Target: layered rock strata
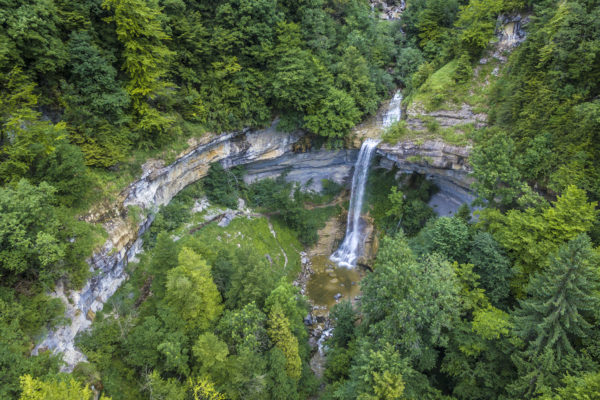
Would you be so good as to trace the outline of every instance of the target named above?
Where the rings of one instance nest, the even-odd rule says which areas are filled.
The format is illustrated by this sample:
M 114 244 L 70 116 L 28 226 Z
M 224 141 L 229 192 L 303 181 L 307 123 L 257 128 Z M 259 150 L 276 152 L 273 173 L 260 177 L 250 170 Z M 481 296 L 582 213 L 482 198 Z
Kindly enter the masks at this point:
M 303 133 L 282 134 L 273 127 L 257 131 L 246 130 L 241 132 L 207 137 L 168 166 L 158 161 L 152 161 L 144 164 L 142 177 L 124 190 L 115 205 L 90 213 L 85 219 L 91 222 L 101 222 L 108 233 L 109 238 L 103 247 L 88 260 L 92 277 L 82 289 L 68 292 L 60 282 L 52 295 L 63 299 L 70 323 L 55 329 L 34 349 L 33 354 L 46 350 L 62 353 L 66 366 L 65 370 L 70 371 L 77 363 L 85 360 L 85 356 L 75 347 L 75 336 L 90 326 L 96 313 L 127 277 L 125 267 L 141 250 L 141 235 L 148 229 L 159 206 L 167 204 L 181 189 L 205 176 L 211 163 L 220 161 L 226 168 L 243 164 L 248 165 L 247 181 L 276 176 L 286 171 L 288 179 L 310 184 L 310 188 L 318 190 L 322 179 L 331 179 L 339 183 L 348 182 L 358 150 L 346 150 L 332 151 L 321 150 L 297 154 L 293 152 L 293 144 L 298 141 Z M 434 141 L 420 144 L 410 142 L 393 145 L 381 144 L 377 154 L 382 156 L 382 163 L 395 164 L 405 171 L 416 171 L 428 174 L 439 182 L 450 182 L 464 188 L 468 187 L 468 150 Z M 129 216 L 134 212 L 138 214 L 138 224 Z

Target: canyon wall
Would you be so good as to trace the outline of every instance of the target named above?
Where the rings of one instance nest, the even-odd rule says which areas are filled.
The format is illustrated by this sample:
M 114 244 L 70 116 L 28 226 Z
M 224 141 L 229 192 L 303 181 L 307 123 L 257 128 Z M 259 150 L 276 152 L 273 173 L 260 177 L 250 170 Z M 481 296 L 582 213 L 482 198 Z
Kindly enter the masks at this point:
M 96 313 L 127 277 L 125 267 L 141 250 L 142 241 L 140 237 L 151 224 L 155 213 L 161 205 L 167 204 L 181 189 L 205 176 L 211 163 L 220 162 L 227 168 L 243 164 L 247 166 L 248 173 L 245 179 L 249 182 L 267 177 L 274 177 L 286 171 L 287 179 L 309 184 L 310 189 L 319 190 L 322 179 L 330 179 L 340 183 L 348 182 L 357 154 L 357 150 L 317 150 L 304 153 L 293 153 L 293 146 L 302 136 L 301 132 L 286 134 L 276 131 L 275 124 L 267 129 L 254 131 L 248 130 L 229 134 L 206 136 L 168 166 L 159 161 L 150 161 L 144 164 L 141 178 L 127 187 L 113 205 L 102 207 L 86 216 L 86 220 L 103 224 L 109 237 L 105 244 L 88 260 L 92 277 L 82 289 L 69 291 L 59 281 L 53 295 L 63 300 L 70 323 L 55 329 L 34 349 L 33 354 L 46 350 L 62 353 L 67 372 L 86 357 L 75 347 L 75 336 L 90 326 Z M 436 142 L 420 144 L 402 143 L 394 145 L 381 144 L 377 154 L 382 156 L 382 163 L 394 163 L 407 172 L 413 170 L 427 174 L 438 182 L 467 187 L 469 170 L 466 161 L 468 150 L 445 145 Z M 133 212 L 139 214 L 137 218 L 130 218 Z

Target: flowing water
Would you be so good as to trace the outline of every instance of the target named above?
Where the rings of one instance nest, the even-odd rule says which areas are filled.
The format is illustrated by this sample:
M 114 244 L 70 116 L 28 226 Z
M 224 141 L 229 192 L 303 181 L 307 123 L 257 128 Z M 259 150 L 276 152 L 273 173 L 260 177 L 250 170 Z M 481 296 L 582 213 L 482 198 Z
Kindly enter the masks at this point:
M 366 139 L 362 144 L 354 169 L 347 223 L 343 242 L 335 252 L 331 254 L 341 236 L 341 227 L 336 217 L 329 221 L 324 229 L 319 231 L 319 243 L 311 250 L 310 263 L 312 271 L 306 286 L 308 296 L 312 304 L 310 330 L 316 349 L 310 363 L 312 369 L 318 377 L 322 377 L 326 360 L 326 339 L 332 335 L 334 329 L 329 320 L 329 311 L 334 305 L 343 300 L 354 302 L 360 300 L 360 283 L 366 272 L 363 268 L 354 268 L 364 249 L 365 235 L 365 224 L 361 218 L 369 166 L 376 147 L 380 140 L 376 139 Z M 401 104 L 403 95 L 398 91 L 382 111 L 364 123 L 357 131 L 359 137 L 379 137 L 385 129 L 402 118 Z
M 355 267 L 358 258 L 363 250 L 364 238 L 362 233 L 361 214 L 363 206 L 365 188 L 367 180 L 369 165 L 374 151 L 380 140 L 372 139 L 367 139 L 362 145 L 356 163 L 352 183 L 350 203 L 347 220 L 346 234 L 343 242 L 336 252 L 331 255 L 330 259 L 339 265 L 350 268 Z
M 400 121 L 402 116 L 402 112 L 401 105 L 403 97 L 401 91 L 397 91 L 390 102 L 387 112 L 383 115 L 383 129 L 390 127 L 394 123 Z

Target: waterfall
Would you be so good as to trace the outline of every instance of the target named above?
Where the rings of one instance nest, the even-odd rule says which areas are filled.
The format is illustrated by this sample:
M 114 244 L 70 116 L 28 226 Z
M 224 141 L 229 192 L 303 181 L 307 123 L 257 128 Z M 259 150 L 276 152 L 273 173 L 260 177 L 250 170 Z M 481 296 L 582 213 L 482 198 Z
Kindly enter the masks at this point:
M 388 109 L 383 116 L 383 129 L 390 127 L 392 124 L 401 120 L 402 114 L 401 105 L 403 97 L 401 92 L 402 91 L 398 90 L 393 97 L 389 104 Z
M 361 231 L 360 220 L 363 205 L 364 195 L 368 174 L 369 165 L 375 148 L 380 141 L 373 139 L 367 139 L 362 145 L 356 163 L 352 181 L 351 194 L 345 238 L 338 250 L 331 255 L 330 259 L 339 265 L 351 268 L 354 267 L 362 249 L 364 238 Z

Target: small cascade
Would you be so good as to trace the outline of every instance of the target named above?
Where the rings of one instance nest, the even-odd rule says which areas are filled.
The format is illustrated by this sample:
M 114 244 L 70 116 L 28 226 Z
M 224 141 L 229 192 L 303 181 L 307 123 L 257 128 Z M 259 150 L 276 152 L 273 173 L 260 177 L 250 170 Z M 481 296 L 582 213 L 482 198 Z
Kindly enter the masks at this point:
M 334 328 L 331 327 L 324 330 L 323 331 L 317 342 L 317 346 L 318 352 L 323 357 L 328 349 L 329 348 L 325 345 L 325 341 L 333 336 L 333 332 Z
M 352 268 L 356 265 L 356 262 L 361 253 L 364 240 L 362 235 L 361 218 L 361 212 L 363 207 L 364 195 L 368 174 L 369 165 L 374 151 L 380 140 L 372 139 L 367 139 L 362 145 L 355 166 L 352 182 L 351 195 L 345 237 L 343 242 L 339 248 L 331 255 L 330 259 L 341 266 Z
M 392 99 L 389 104 L 388 109 L 383 116 L 383 123 L 382 127 L 385 129 L 389 127 L 396 122 L 400 121 L 402 116 L 402 112 L 401 105 L 403 98 L 401 91 L 398 90 Z

